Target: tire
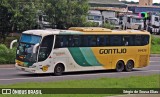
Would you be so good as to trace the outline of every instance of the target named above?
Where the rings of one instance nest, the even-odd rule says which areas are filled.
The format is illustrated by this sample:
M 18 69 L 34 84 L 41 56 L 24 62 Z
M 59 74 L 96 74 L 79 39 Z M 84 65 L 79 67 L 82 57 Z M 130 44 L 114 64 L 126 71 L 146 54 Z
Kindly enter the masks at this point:
M 62 64 L 57 64 L 54 69 L 54 75 L 57 76 L 63 75 L 62 74 L 64 71 L 64 65 Z
M 124 62 L 122 61 L 118 61 L 116 65 L 116 71 L 118 72 L 122 72 L 124 69 Z
M 125 66 L 125 71 L 130 72 L 133 70 L 134 66 L 134 65 L 133 61 L 128 61 L 126 65 Z

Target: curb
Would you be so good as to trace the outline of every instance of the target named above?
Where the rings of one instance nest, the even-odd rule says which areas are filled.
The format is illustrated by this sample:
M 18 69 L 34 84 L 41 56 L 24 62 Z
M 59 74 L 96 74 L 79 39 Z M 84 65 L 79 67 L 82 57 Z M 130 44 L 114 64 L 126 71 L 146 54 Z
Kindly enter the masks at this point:
M 150 57 L 160 57 L 160 54 L 151 54 Z
M 4 65 L 0 65 L 0 68 L 14 68 L 15 66 L 15 64 L 2 64 Z

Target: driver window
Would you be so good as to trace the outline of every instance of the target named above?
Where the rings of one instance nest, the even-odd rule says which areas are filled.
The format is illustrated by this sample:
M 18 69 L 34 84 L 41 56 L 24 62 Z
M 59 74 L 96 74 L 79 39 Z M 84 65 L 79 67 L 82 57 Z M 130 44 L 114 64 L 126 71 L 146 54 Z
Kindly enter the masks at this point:
M 54 35 L 52 35 L 44 37 L 40 46 L 39 54 L 38 59 L 38 61 L 43 61 L 47 59 L 50 54 L 52 50 L 53 45 Z

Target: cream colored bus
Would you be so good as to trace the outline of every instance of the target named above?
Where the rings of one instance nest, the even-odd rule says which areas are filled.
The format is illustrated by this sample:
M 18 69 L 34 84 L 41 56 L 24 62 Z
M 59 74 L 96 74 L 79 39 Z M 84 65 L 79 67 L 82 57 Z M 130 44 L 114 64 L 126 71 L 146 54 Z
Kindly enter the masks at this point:
M 114 69 L 119 72 L 124 71 L 132 71 L 133 68 L 139 68 L 147 66 L 149 64 L 150 48 L 150 42 L 151 38 L 150 33 L 145 31 L 131 30 L 121 31 L 117 30 L 113 30 L 102 28 L 86 27 L 73 27 L 68 30 L 31 30 L 23 32 L 21 37 L 19 41 L 19 44 L 17 48 L 16 61 L 16 65 L 15 63 L 16 68 L 25 71 L 35 73 L 53 73 L 56 75 L 60 75 L 64 72 L 82 71 L 93 70 L 101 70 Z

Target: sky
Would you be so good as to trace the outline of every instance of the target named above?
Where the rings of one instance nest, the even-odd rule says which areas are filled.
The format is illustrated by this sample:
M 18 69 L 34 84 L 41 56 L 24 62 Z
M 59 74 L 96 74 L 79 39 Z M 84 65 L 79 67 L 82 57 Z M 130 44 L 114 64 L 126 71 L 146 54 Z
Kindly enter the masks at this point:
M 153 0 L 153 3 L 160 3 L 160 0 Z M 139 2 L 139 0 L 126 0 L 129 1 Z

